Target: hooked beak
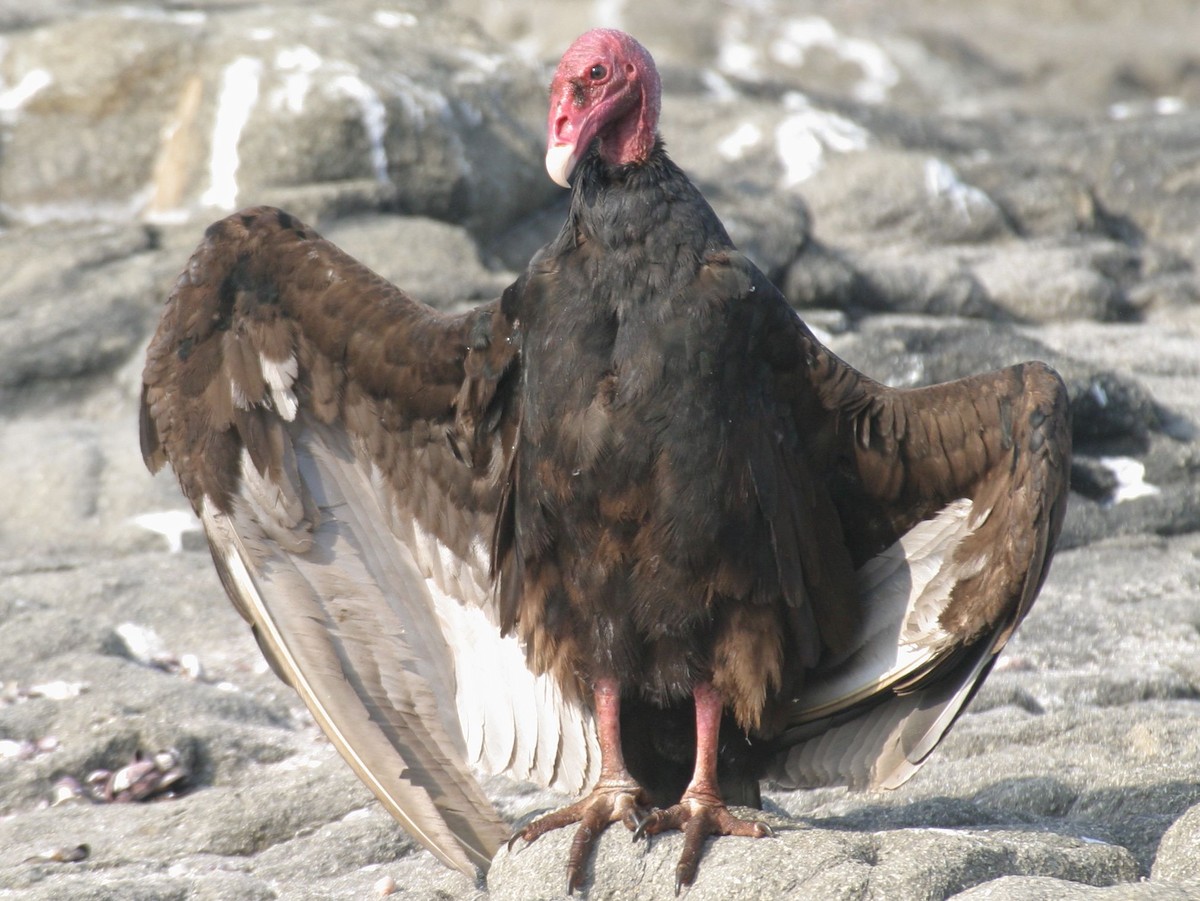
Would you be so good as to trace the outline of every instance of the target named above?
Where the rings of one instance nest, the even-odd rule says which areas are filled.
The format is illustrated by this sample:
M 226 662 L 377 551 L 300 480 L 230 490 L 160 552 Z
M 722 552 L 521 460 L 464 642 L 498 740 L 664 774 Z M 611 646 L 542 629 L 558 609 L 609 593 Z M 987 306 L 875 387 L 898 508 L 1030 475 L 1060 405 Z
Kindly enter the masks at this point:
M 573 173 L 577 161 L 574 144 L 551 144 L 547 150 L 545 158 L 546 169 L 551 179 L 560 186 L 566 188 L 570 188 L 570 178 Z

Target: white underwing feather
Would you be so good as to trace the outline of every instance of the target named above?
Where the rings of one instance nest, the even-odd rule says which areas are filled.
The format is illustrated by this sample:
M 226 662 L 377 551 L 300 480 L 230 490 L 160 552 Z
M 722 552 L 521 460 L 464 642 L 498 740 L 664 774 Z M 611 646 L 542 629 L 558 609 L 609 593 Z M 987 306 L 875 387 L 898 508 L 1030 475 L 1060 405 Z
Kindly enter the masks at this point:
M 993 658 L 991 653 L 980 653 L 975 664 L 943 705 L 931 705 L 932 718 L 923 724 L 919 740 L 909 746 L 903 746 L 902 740 L 913 733 L 910 724 L 906 723 L 909 728 L 904 730 L 897 729 L 892 737 L 895 751 L 890 757 L 894 762 L 889 768 L 879 767 L 872 780 L 881 788 L 888 789 L 897 788 L 910 778 L 933 750 L 962 708 L 984 669 Z
M 249 520 L 235 527 L 228 517 L 210 507 L 205 499 L 200 511 L 202 520 L 242 606 L 287 677 L 339 752 L 405 828 L 448 865 L 470 873 L 488 862 L 487 846 L 470 851 L 445 825 L 426 793 L 396 778 L 403 768 L 378 766 L 377 756 L 395 756 L 395 749 L 387 737 L 360 716 L 361 703 L 345 680 L 337 678 L 340 669 L 336 652 L 321 629 L 296 629 L 296 621 L 323 619 L 319 596 L 303 590 L 302 579 L 293 571 L 289 579 L 279 567 L 287 568 L 287 557 L 272 559 L 261 541 L 255 541 Z M 272 583 L 287 589 L 281 604 L 270 601 Z M 355 727 L 353 734 L 347 733 L 344 725 L 348 717 Z
M 282 418 L 290 422 L 294 420 L 298 409 L 296 396 L 293 391 L 293 385 L 298 373 L 298 365 L 296 356 L 292 355 L 283 361 L 276 361 L 264 356 L 260 357 L 261 370 L 264 380 L 269 388 L 274 406 Z
M 292 424 L 273 423 L 278 461 L 259 472 L 248 451 L 242 451 L 240 484 L 226 514 L 203 502 L 203 521 L 239 607 L 254 625 L 267 654 L 295 688 L 342 755 L 401 823 L 444 862 L 468 873 L 486 865 L 508 830 L 472 776 L 473 766 L 577 793 L 595 779 L 598 757 L 590 711 L 566 700 L 550 675 L 534 676 L 515 636 L 501 637 L 491 603 L 485 541 L 477 536 L 462 557 L 397 509 L 392 487 L 349 434 L 301 416 Z M 289 367 L 280 365 L 268 379 L 288 384 Z
M 295 475 L 296 463 L 290 444 L 285 446 L 282 461 L 284 478 L 271 478 L 268 473 L 260 473 L 245 448 L 241 453 L 240 479 L 241 496 L 252 512 L 254 518 L 265 533 L 287 550 L 296 553 L 304 553 L 312 548 L 311 528 L 316 518 L 314 510 L 297 489 L 299 482 Z
M 236 380 L 231 379 L 229 383 L 231 399 L 235 408 L 243 410 L 249 410 L 252 405 L 246 396 L 244 391 Z
M 792 721 L 797 731 L 814 730 L 812 736 L 799 742 L 775 764 L 771 777 L 786 787 L 847 783 L 853 787 L 896 788 L 914 774 L 957 717 L 975 685 L 995 656 L 987 643 L 978 644 L 954 677 L 910 693 L 883 694 L 933 670 L 959 648 L 959 639 L 945 630 L 940 619 L 958 582 L 979 572 L 987 561 L 961 555 L 963 543 L 989 519 L 990 509 L 977 509 L 968 498 L 953 501 L 861 567 L 857 574 L 864 615 L 855 647 L 817 673 L 795 702 L 804 712 Z M 861 715 L 839 722 L 837 714 L 869 699 L 885 698 Z
M 808 719 L 817 720 L 860 700 L 930 664 L 953 646 L 954 638 L 941 628 L 938 618 L 959 575 L 949 564 L 955 551 L 983 520 L 971 518 L 972 502 L 965 498 L 950 503 L 933 518 L 919 524 L 862 567 L 857 573 L 858 589 L 864 613 L 856 642 L 842 658 L 830 662 L 819 678 L 810 679 L 799 699 L 808 710 Z
M 410 642 L 418 642 L 419 653 L 405 664 L 421 673 L 437 692 L 438 713 L 468 765 L 576 792 L 595 779 L 598 758 L 590 712 L 566 701 L 550 675 L 534 676 L 527 667 L 524 652 L 514 636 L 501 637 L 491 608 L 482 541 L 472 543 L 472 559 L 459 558 L 442 542 L 410 520 L 402 519 L 387 498 L 379 470 L 345 448 L 334 453 L 339 438 L 331 430 L 306 423 L 300 469 L 305 482 L 323 485 L 327 493 L 336 485 L 340 493 L 320 499 L 323 517 L 359 518 L 353 530 L 370 556 L 367 577 L 382 585 L 385 599 L 403 621 Z M 570 736 L 569 754 L 560 754 L 560 732 Z

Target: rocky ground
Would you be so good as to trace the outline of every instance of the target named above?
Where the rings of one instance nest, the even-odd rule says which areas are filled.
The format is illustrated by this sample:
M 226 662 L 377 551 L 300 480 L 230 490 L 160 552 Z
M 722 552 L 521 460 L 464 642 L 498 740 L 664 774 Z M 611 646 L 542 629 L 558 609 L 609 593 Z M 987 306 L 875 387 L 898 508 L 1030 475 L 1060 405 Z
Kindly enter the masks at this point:
M 775 840 L 712 842 L 689 898 L 1200 899 L 1200 49 L 1200 18 L 1188 0 L 1064 2 L 697 2 L 686 5 L 603 3 L 386 2 L 250 4 L 225 0 L 162 3 L 0 2 L 0 833 L 0 898 L 238 899 L 559 897 L 568 834 L 499 854 L 485 887 L 444 869 L 407 839 L 333 753 L 291 693 L 273 678 L 222 592 L 170 476 L 149 477 L 138 454 L 135 418 L 142 352 L 173 279 L 207 222 L 242 204 L 283 204 L 413 293 L 441 306 L 492 297 L 557 225 L 565 198 L 544 176 L 539 156 L 549 67 L 572 37 L 596 23 L 625 26 L 650 46 L 665 74 L 664 138 L 745 246 L 845 358 L 893 384 L 919 384 L 1035 356 L 1058 366 L 1073 392 L 1077 460 L 1063 545 L 1042 597 L 971 709 L 921 774 L 894 794 L 768 793 Z M 618 828 L 601 839 L 587 898 L 671 897 L 678 836 L 635 844 Z M 514 821 L 556 802 L 545 794 L 496 781 L 490 790 Z M 102 800 L 175 779 L 165 796 L 135 804 Z

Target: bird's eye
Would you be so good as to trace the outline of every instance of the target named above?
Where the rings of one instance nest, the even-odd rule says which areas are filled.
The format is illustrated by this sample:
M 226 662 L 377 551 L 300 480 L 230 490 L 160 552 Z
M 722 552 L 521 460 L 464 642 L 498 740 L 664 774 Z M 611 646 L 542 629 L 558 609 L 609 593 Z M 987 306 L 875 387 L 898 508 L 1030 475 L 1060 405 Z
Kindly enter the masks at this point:
M 589 74 L 590 78 L 595 81 L 599 81 L 605 78 L 607 74 L 607 69 L 602 64 L 596 64 L 591 67 Z

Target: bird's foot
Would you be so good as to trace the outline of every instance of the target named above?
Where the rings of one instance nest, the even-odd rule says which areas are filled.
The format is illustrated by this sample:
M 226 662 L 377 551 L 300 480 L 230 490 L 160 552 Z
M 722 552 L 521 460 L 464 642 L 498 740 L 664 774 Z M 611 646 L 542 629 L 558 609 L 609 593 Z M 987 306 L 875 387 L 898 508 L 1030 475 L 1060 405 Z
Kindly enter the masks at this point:
M 770 827 L 760 821 L 744 819 L 734 816 L 715 792 L 689 789 L 677 804 L 667 808 L 655 810 L 641 822 L 635 831 L 634 838 L 677 829 L 684 833 L 684 848 L 676 868 L 675 891 L 678 895 L 682 887 L 691 885 L 695 878 L 704 842 L 710 836 L 738 836 L 760 838 L 774 835 Z
M 519 837 L 530 843 L 550 831 L 575 823 L 579 824 L 572 842 L 568 858 L 567 891 L 568 896 L 582 885 L 586 867 L 598 836 L 612 823 L 621 822 L 631 831 L 640 830 L 645 823 L 643 789 L 633 780 L 602 780 L 588 796 L 571 805 L 536 819 L 510 837 L 509 846 Z

